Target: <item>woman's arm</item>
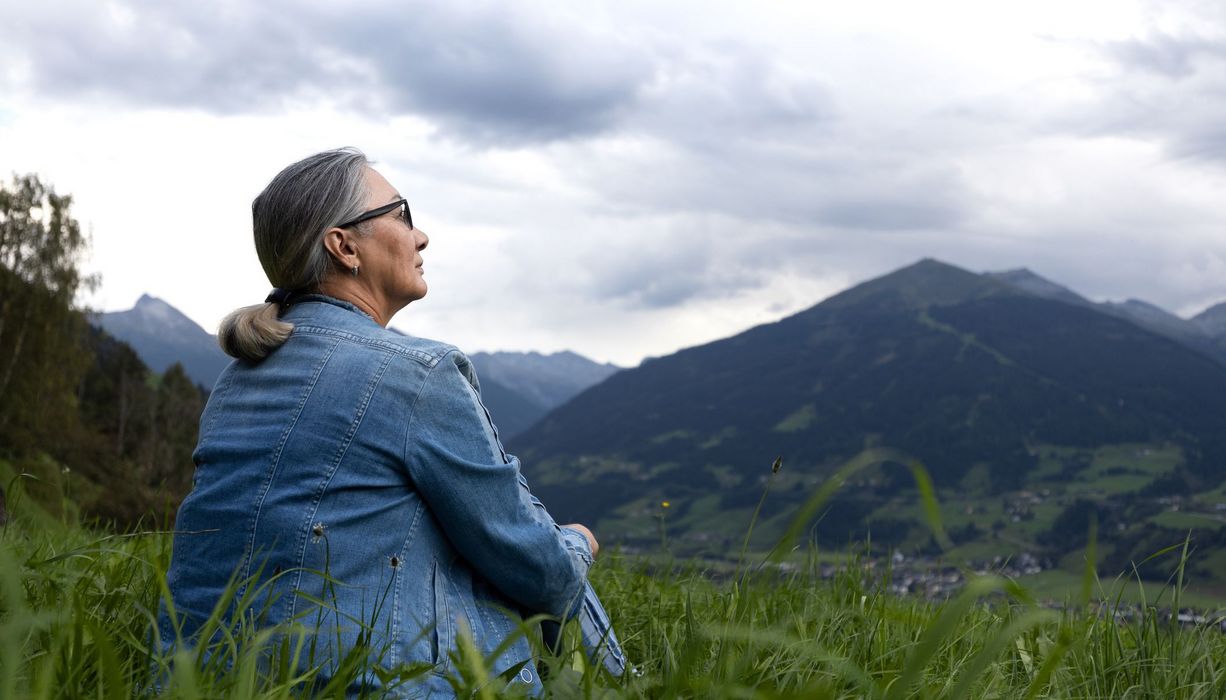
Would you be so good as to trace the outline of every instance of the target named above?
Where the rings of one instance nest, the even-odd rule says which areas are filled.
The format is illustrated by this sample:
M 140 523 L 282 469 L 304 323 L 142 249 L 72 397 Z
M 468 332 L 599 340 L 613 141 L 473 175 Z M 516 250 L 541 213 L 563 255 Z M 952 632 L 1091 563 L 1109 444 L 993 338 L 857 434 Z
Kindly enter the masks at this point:
M 471 379 L 471 366 L 463 355 L 455 350 L 440 360 L 427 376 L 410 414 L 403 456 L 413 482 L 454 546 L 472 567 L 510 599 L 530 610 L 569 618 L 581 607 L 587 570 L 593 557 L 587 534 L 573 527 L 560 528 L 528 490 L 520 473 L 518 459 L 503 451 Z

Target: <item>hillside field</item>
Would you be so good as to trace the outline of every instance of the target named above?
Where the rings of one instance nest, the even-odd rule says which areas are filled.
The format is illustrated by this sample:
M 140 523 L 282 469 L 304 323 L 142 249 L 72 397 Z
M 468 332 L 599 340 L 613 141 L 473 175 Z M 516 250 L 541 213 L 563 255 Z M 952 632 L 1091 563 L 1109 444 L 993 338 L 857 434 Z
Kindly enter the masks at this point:
M 901 697 L 1114 697 L 1215 698 L 1226 694 L 1226 638 L 1215 625 L 1181 627 L 1164 612 L 1183 605 L 1180 587 L 1147 587 L 1141 606 L 1115 603 L 1109 582 L 1091 585 L 1106 602 L 1093 602 L 1087 594 L 1058 609 L 1038 603 L 1035 591 L 998 575 L 973 576 L 959 592 L 940 604 L 891 594 L 889 568 L 870 569 L 859 555 L 829 554 L 808 548 L 772 565 L 713 568 L 658 552 L 649 557 L 603 556 L 592 575 L 638 674 L 617 681 L 588 666 L 571 641 L 559 656 L 545 655 L 551 697 L 635 698 L 654 697 L 746 698 Z M 136 697 L 171 660 L 149 650 L 149 623 L 163 591 L 171 538 L 165 533 L 139 532 L 123 535 L 87 529 L 73 523 L 71 513 L 52 515 L 21 497 L 9 499 L 11 521 L 0 533 L 0 698 Z M 209 649 L 214 662 L 198 669 L 195 651 L 177 654 L 163 697 L 343 697 L 347 683 L 365 670 L 360 664 L 343 664 L 332 683 L 317 682 L 319 671 L 280 663 L 294 644 L 274 645 L 266 634 L 241 629 Z M 468 697 L 498 698 L 497 681 L 487 677 L 483 660 L 457 651 L 455 687 Z M 409 684 L 424 668 L 378 669 L 387 682 Z M 21 493 L 10 478 L 8 493 Z

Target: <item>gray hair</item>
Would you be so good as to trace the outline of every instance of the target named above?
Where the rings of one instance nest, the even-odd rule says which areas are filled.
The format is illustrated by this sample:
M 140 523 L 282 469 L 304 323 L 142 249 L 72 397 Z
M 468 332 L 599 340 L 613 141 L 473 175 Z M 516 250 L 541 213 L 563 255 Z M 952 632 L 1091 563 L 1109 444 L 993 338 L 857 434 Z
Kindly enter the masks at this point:
M 330 229 L 363 213 L 368 194 L 364 172 L 371 162 L 356 148 L 342 148 L 312 155 L 287 167 L 277 174 L 252 203 L 253 230 L 257 256 L 272 286 L 298 293 L 315 292 L 331 270 L 329 254 L 322 244 L 324 234 Z M 229 356 L 258 363 L 289 337 L 294 325 L 279 319 L 282 308 L 277 302 L 241 307 L 227 315 L 220 324 L 217 341 Z M 365 227 L 358 225 L 359 233 L 365 233 Z

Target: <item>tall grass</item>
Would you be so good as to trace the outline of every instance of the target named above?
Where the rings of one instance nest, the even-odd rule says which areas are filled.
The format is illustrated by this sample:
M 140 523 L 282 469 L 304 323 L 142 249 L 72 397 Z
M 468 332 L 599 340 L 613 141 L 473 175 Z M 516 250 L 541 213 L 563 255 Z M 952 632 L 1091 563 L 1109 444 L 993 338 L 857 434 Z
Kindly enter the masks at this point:
M 855 553 L 832 579 L 823 579 L 817 551 L 800 549 L 783 569 L 770 560 L 744 564 L 736 576 L 711 577 L 697 562 L 649 562 L 613 554 L 602 559 L 591 573 L 638 673 L 614 680 L 588 664 L 571 629 L 557 655 L 542 650 L 547 692 L 556 697 L 615 698 L 975 698 L 1099 697 L 1226 698 L 1226 638 L 1214 629 L 1182 629 L 1151 606 L 1124 620 L 1119 602 L 1102 606 L 1089 603 L 1057 611 L 1041 607 L 1015 581 L 989 576 L 972 579 L 956 597 L 939 604 L 889 595 L 884 574 L 867 575 Z M 169 659 L 151 641 L 156 608 L 163 599 L 171 538 L 166 534 L 109 535 L 24 516 L 20 510 L 0 536 L 0 698 L 134 697 L 239 698 L 340 697 L 358 691 L 365 673 L 407 691 L 427 668 L 372 668 L 365 653 L 352 655 L 331 668 L 310 662 L 306 627 L 270 630 L 252 626 L 217 626 L 211 651 L 185 648 Z M 453 660 L 453 687 L 461 697 L 496 697 L 498 686 L 487 660 L 470 644 L 461 642 Z M 1189 554 L 1184 543 L 1180 572 Z

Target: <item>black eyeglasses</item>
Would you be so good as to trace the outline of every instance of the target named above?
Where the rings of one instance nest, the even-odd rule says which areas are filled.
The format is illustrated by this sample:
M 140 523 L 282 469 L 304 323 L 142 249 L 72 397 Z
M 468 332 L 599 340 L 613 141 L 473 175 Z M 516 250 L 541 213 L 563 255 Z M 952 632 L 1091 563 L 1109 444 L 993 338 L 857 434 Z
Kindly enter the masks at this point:
M 400 200 L 366 212 L 347 222 L 338 225 L 338 228 L 346 228 L 383 215 L 392 211 L 398 208 L 402 208 L 400 215 L 404 222 L 408 225 L 410 229 L 414 229 L 410 209 L 407 200 L 402 198 Z

